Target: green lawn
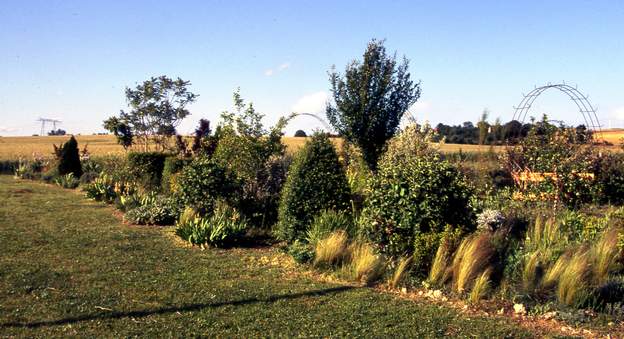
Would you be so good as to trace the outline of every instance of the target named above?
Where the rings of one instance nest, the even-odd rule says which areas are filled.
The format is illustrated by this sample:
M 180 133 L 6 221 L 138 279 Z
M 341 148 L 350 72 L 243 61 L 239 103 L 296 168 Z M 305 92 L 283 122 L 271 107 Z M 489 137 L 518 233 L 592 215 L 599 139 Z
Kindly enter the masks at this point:
M 400 299 L 373 290 L 318 282 L 297 273 L 303 269 L 270 264 L 272 259 L 281 257 L 279 251 L 271 248 L 216 250 L 201 250 L 181 246 L 171 234 L 171 228 L 132 227 L 121 224 L 111 207 L 88 201 L 79 194 L 46 185 L 0 176 L 0 336 L 46 337 L 51 336 L 191 336 L 405 336 L 434 337 L 448 335 L 471 337 L 527 337 L 529 333 L 505 321 L 461 316 L 454 310 Z

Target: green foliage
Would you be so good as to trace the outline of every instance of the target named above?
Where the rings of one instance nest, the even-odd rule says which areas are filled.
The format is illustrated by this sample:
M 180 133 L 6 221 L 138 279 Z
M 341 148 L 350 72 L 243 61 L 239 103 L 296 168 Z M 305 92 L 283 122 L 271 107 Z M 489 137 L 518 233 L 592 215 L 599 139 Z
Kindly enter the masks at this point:
M 14 176 L 15 178 L 26 179 L 36 179 L 40 178 L 42 172 L 45 167 L 45 162 L 41 159 L 36 158 L 31 161 L 20 160 L 18 165 L 15 169 Z
M 307 135 L 305 131 L 301 130 L 297 130 L 294 135 L 294 137 L 307 137 Z
M 128 154 L 128 165 L 133 182 L 134 181 L 146 189 L 151 190 L 159 190 L 161 186 L 161 181 L 165 160 L 168 155 L 160 152 L 132 152 Z
M 394 135 L 404 113 L 420 96 L 420 83 L 414 83 L 410 78 L 410 74 L 408 70 L 408 61 L 405 57 L 402 63 L 398 64 L 395 56 L 387 56 L 384 41 L 372 40 L 368 45 L 361 62 L 355 60 L 347 65 L 344 76 L 338 73 L 333 69 L 330 74 L 331 87 L 334 104 L 328 104 L 326 111 L 327 117 L 336 130 L 349 141 L 359 146 L 368 165 L 371 169 L 375 169 L 379 157 L 383 151 L 386 141 Z
M 104 127 L 116 135 L 120 143 L 125 146 L 132 143 L 134 136 L 138 137 L 143 144 L 145 151 L 149 150 L 150 141 L 154 140 L 163 151 L 166 147 L 168 138 L 175 135 L 177 126 L 184 118 L 190 114 L 186 106 L 196 100 L 197 96 L 188 90 L 190 83 L 179 78 L 174 80 L 165 76 L 152 77 L 141 84 L 137 85 L 135 89 L 126 88 L 125 93 L 127 102 L 131 110 L 127 112 L 121 111 L 119 117 L 112 117 L 104 122 Z
M 287 253 L 292 256 L 295 261 L 299 263 L 306 263 L 311 262 L 314 258 L 314 247 L 310 243 L 300 240 L 296 240 L 287 247 Z
M 191 209 L 185 210 L 179 221 L 176 224 L 176 234 L 193 245 L 222 247 L 239 241 L 245 235 L 248 228 L 247 220 L 235 209 L 223 201 L 220 200 L 215 203 L 214 211 L 207 217 L 202 217 L 197 214 Z
M 73 135 L 71 138 L 60 147 L 60 155 L 58 165 L 58 174 L 62 176 L 73 172 L 74 177 L 79 178 L 83 172 L 80 160 L 78 145 L 76 140 Z
M 552 173 L 556 176 L 546 176 L 543 181 L 533 182 L 528 182 L 525 187 L 521 187 L 525 194 L 555 199 L 572 208 L 577 208 L 581 205 L 595 200 L 599 196 L 601 187 L 592 180 L 581 176 L 582 173 L 595 173 L 600 155 L 592 145 L 583 145 L 587 140 L 579 141 L 577 130 L 562 125 L 558 127 L 549 123 L 548 119 L 545 115 L 542 120 L 533 124 L 527 136 L 519 141 L 516 146 L 507 148 L 502 158 L 502 163 L 505 168 L 512 173 L 525 172 Z
M 328 237 L 332 233 L 341 230 L 345 232 L 353 238 L 355 235 L 355 228 L 351 216 L 344 212 L 337 212 L 333 210 L 325 210 L 315 216 L 307 233 L 307 242 L 314 246 L 319 241 Z
M 601 158 L 596 173 L 596 181 L 599 185 L 601 189 L 601 202 L 611 204 L 620 205 L 624 205 L 624 156 L 621 154 L 611 154 L 607 153 Z
M 235 178 L 224 168 L 219 164 L 212 160 L 204 156 L 196 158 L 182 170 L 177 177 L 178 189 L 176 193 L 180 200 L 186 206 L 191 207 L 202 213 L 207 213 L 212 210 L 217 199 L 222 198 L 228 201 L 232 200 L 240 190 L 240 186 Z
M 363 226 L 371 241 L 379 247 L 380 251 L 395 257 L 413 254 L 422 246 L 434 250 L 438 235 L 445 230 L 446 225 L 452 225 L 467 232 L 475 228 L 475 213 L 472 206 L 473 190 L 456 168 L 435 156 L 430 157 L 410 157 L 398 162 L 381 160 L 378 175 L 370 179 L 369 195 L 362 213 Z
M 17 160 L 0 160 L 0 174 L 15 174 L 15 172 L 19 166 L 21 161 Z
M 235 174 L 242 185 L 242 193 L 237 204 L 238 209 L 255 224 L 261 226 L 270 226 L 276 221 L 279 196 L 285 176 L 287 162 L 283 160 L 285 145 L 281 143 L 282 131 L 288 119 L 283 117 L 274 126 L 269 129 L 264 128 L 262 122 L 263 115 L 256 111 L 252 103 L 246 105 L 237 90 L 234 94 L 235 112 L 223 112 L 222 117 L 222 122 L 219 128 L 219 141 L 212 158 L 229 171 Z
M 54 183 L 64 188 L 74 189 L 74 188 L 78 187 L 80 181 L 79 179 L 75 177 L 73 173 L 69 173 L 64 175 L 59 176 L 54 179 Z
M 160 196 L 140 206 L 126 212 L 123 219 L 133 224 L 146 225 L 171 225 L 175 223 L 180 213 L 180 207 L 175 198 Z
M 317 133 L 310 138 L 301 150 L 297 153 L 291 166 L 283 189 L 279 207 L 278 223 L 276 227 L 276 234 L 279 239 L 291 242 L 297 239 L 303 239 L 314 217 L 323 210 L 328 209 L 339 211 L 347 210 L 349 203 L 349 188 L 345 174 L 332 144 L 325 134 Z
M 83 189 L 85 192 L 87 198 L 92 199 L 98 201 L 103 201 L 109 203 L 113 202 L 117 195 L 115 191 L 115 184 L 112 176 L 105 173 L 101 173 L 99 177 L 95 179 L 92 183 L 87 184 Z
M 165 158 L 162 172 L 161 185 L 163 192 L 167 193 L 171 191 L 171 183 L 173 176 L 181 172 L 183 168 L 191 162 L 191 159 L 185 158 L 181 158 L 177 156 L 169 156 Z
M 118 144 L 119 144 L 126 150 L 133 145 L 134 141 L 134 134 L 131 127 L 128 122 L 117 117 L 111 117 L 103 122 L 103 127 L 115 135 Z

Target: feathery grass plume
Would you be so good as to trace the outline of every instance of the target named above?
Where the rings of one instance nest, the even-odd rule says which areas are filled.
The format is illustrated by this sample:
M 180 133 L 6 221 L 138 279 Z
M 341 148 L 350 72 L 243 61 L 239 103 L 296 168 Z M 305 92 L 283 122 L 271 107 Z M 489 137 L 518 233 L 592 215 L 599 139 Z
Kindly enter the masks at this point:
M 612 228 L 605 230 L 599 240 L 592 245 L 589 253 L 591 261 L 592 275 L 592 284 L 599 285 L 606 283 L 609 278 L 609 274 L 617 264 L 621 252 L 617 245 L 618 239 L 619 229 L 613 226 Z
M 562 304 L 570 306 L 580 305 L 585 301 L 589 293 L 588 290 L 591 271 L 591 265 L 588 251 L 586 249 L 580 248 L 570 259 L 568 263 L 564 268 L 559 277 L 557 288 L 557 299 Z
M 469 300 L 471 303 L 475 303 L 484 298 L 488 292 L 490 288 L 490 282 L 491 268 L 489 268 L 484 271 L 476 278 L 473 286 L 471 291 L 469 295 Z
M 567 239 L 565 233 L 560 230 L 560 224 L 552 217 L 545 220 L 540 216 L 538 216 L 533 224 L 529 227 L 525 241 L 525 247 L 529 249 L 548 249 L 554 246 L 567 243 Z
M 522 274 L 522 285 L 524 290 L 528 292 L 534 291 L 538 285 L 540 278 L 539 274 L 542 269 L 543 253 L 540 249 L 535 250 L 525 259 Z
M 327 210 L 322 211 L 314 217 L 309 229 L 307 232 L 307 241 L 314 247 L 319 241 L 328 237 L 333 232 L 340 230 L 344 230 L 348 235 L 353 236 L 355 232 L 352 217 L 346 213 L 341 211 Z
M 452 247 L 450 243 L 442 240 L 436 252 L 436 255 L 432 263 L 428 279 L 429 283 L 435 285 L 441 285 L 447 282 L 449 278 L 449 262 L 452 256 Z M 462 251 L 462 248 L 458 249 L 458 252 Z M 466 245 L 462 241 L 462 246 Z
M 480 274 L 489 268 L 492 258 L 496 252 L 491 243 L 491 234 L 487 233 L 480 233 L 464 239 L 465 245 L 462 244 L 456 254 L 453 265 L 453 276 L 456 291 L 461 293 L 465 291 L 470 283 Z
M 405 257 L 401 258 L 394 272 L 392 277 L 389 282 L 389 286 L 392 288 L 398 287 L 400 283 L 404 280 L 408 272 L 413 260 L 413 257 Z
M 327 237 L 317 242 L 315 249 L 315 256 L 313 265 L 317 267 L 322 266 L 329 266 L 337 264 L 346 256 L 347 250 L 348 237 L 345 231 L 340 230 L 332 233 Z
M 378 280 L 384 274 L 384 260 L 374 252 L 373 248 L 370 244 L 361 242 L 354 242 L 349 248 L 349 259 L 348 269 L 354 279 L 369 285 Z
M 567 266 L 571 258 L 574 254 L 574 251 L 568 251 L 560 256 L 555 262 L 554 264 L 550 266 L 543 278 L 541 283 L 542 287 L 548 289 L 554 287 L 557 283 L 560 277 Z

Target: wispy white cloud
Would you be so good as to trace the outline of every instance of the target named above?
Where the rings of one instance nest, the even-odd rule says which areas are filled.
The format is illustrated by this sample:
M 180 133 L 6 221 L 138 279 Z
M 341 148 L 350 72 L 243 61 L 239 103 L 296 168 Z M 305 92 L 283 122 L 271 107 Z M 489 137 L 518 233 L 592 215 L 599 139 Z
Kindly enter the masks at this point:
M 5 126 L 0 126 L 0 132 L 9 133 L 16 132 L 20 130 L 21 129 Z
M 275 74 L 286 70 L 286 69 L 290 68 L 291 64 L 288 62 L 284 62 L 286 63 L 283 63 L 274 68 L 270 68 L 265 70 L 264 72 L 265 76 L 269 76 L 268 77 L 275 75 Z
M 323 113 L 325 110 L 327 102 L 329 98 L 329 94 L 324 91 L 317 92 L 305 95 L 298 99 L 291 109 L 293 112 L 302 113 L 312 113 L 316 114 Z

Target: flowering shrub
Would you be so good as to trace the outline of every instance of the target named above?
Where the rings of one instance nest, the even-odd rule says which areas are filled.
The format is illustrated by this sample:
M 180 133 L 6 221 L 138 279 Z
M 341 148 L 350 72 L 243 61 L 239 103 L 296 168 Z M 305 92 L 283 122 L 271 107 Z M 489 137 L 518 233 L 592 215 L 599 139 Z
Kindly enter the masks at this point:
M 488 209 L 478 214 L 477 219 L 477 229 L 482 230 L 491 231 L 495 231 L 501 226 L 504 221 L 504 217 L 502 213 L 497 210 Z

